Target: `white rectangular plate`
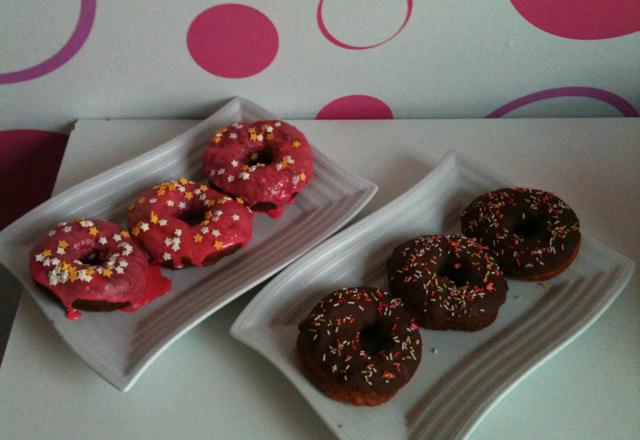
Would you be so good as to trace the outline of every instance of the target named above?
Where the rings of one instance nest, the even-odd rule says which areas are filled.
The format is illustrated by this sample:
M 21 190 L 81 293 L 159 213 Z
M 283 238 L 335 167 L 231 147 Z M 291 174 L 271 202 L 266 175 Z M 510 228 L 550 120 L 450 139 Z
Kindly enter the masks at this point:
M 203 182 L 202 159 L 204 148 L 214 130 L 236 122 L 275 118 L 271 113 L 244 99 L 236 98 L 201 123 L 170 141 L 121 165 L 68 189 L 25 215 L 0 233 L 0 263 L 10 270 L 32 296 L 55 328 L 74 351 L 105 379 L 119 389 L 127 391 L 150 364 L 167 346 L 206 317 L 273 274 L 338 230 L 364 207 L 377 191 L 376 185 L 347 172 L 314 148 L 314 178 L 280 219 L 273 220 L 264 215 L 255 216 L 253 238 L 249 246 L 211 266 L 203 268 L 189 268 L 178 271 L 163 270 L 164 274 L 173 280 L 172 292 L 133 313 L 84 313 L 79 321 L 67 321 L 60 305 L 43 294 L 29 277 L 28 254 L 30 249 L 51 226 L 79 215 L 112 220 L 122 225 L 126 223 L 126 206 L 142 191 L 163 180 L 185 177 Z
M 286 375 L 338 437 L 345 439 L 375 438 L 380 439 L 448 439 L 465 437 L 488 410 L 526 375 L 592 324 L 614 300 L 631 278 L 635 266 L 630 260 L 583 234 L 582 248 L 573 264 L 561 275 L 544 283 L 528 283 L 509 280 L 508 298 L 494 324 L 480 332 L 438 331 L 420 330 L 424 341 L 422 361 L 412 380 L 388 403 L 377 407 L 357 407 L 333 401 L 317 390 L 302 374 L 295 351 L 297 325 L 323 296 L 341 287 L 365 285 L 387 288 L 385 263 L 395 245 L 418 235 L 460 232 L 459 221 L 462 209 L 477 196 L 500 187 L 513 186 L 473 160 L 449 151 L 435 169 L 411 189 L 379 210 L 316 248 L 273 279 L 249 304 L 232 326 L 232 335 L 262 354 Z

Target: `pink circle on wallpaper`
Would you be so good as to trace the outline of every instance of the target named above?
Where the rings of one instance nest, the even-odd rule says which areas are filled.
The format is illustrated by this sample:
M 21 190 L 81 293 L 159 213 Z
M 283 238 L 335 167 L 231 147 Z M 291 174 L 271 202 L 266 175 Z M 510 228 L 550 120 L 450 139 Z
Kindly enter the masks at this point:
M 50 197 L 69 136 L 60 133 L 36 130 L 9 130 L 0 132 L 0 204 L 3 208 L 0 212 L 0 230 L 25 213 Z
M 407 11 L 403 22 L 396 32 L 387 38 L 380 42 L 370 45 L 361 46 L 351 45 L 344 42 L 335 37 L 328 29 L 325 23 L 322 12 L 324 0 L 320 0 L 317 7 L 316 18 L 319 29 L 325 38 L 333 44 L 341 48 L 355 50 L 362 50 L 374 48 L 386 43 L 398 35 L 406 26 L 411 16 L 413 7 L 413 0 L 407 0 Z
M 47 74 L 57 69 L 68 61 L 81 49 L 88 37 L 93 26 L 96 10 L 96 0 L 81 0 L 79 17 L 75 28 L 70 38 L 60 50 L 52 56 L 44 61 L 38 64 L 22 70 L 4 73 L 0 73 L 0 84 L 6 84 L 22 82 L 34 79 Z
M 546 32 L 565 38 L 584 40 L 604 39 L 617 37 L 640 31 L 640 0 L 634 0 L 512 0 L 512 4 L 520 14 L 533 25 Z
M 372 96 L 362 95 L 352 95 L 339 98 L 332 101 L 323 107 L 317 114 L 316 119 L 393 119 L 393 115 L 391 110 L 388 105 L 381 100 Z
M 206 71 L 217 76 L 228 78 L 242 78 L 254 75 L 260 72 L 270 65 L 277 53 L 279 45 L 278 33 L 273 23 L 268 17 L 258 10 L 248 6 L 237 4 L 222 4 L 210 8 L 204 11 L 195 18 L 188 29 L 187 38 L 188 49 L 195 62 Z
M 589 87 L 563 87 L 540 91 L 519 98 L 506 104 L 495 110 L 486 116 L 488 118 L 499 118 L 519 108 L 535 102 L 553 98 L 564 97 L 582 97 L 595 99 L 610 105 L 620 111 L 625 117 L 638 117 L 639 113 L 630 103 L 620 96 L 611 92 L 601 89 Z

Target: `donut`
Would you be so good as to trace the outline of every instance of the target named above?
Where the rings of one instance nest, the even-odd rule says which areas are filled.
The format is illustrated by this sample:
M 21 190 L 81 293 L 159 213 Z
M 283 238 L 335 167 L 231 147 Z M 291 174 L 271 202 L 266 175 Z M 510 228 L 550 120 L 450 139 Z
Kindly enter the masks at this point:
M 574 260 L 579 250 L 581 238 L 578 219 L 574 211 L 563 201 L 552 193 L 536 189 L 518 188 L 503 188 L 479 196 L 464 209 L 461 219 L 463 233 L 476 238 L 490 248 L 504 273 L 508 276 L 516 279 L 528 281 L 541 281 L 549 279 L 564 271 Z
M 499 267 L 490 254 L 487 248 L 475 240 L 459 235 L 432 235 L 418 237 L 403 243 L 396 247 L 387 263 L 390 290 L 393 295 L 402 298 L 407 309 L 416 316 L 416 321 L 423 327 L 436 330 L 448 330 L 477 331 L 490 325 L 496 318 L 500 307 L 506 300 L 507 284 Z
M 323 298 L 312 310 L 309 316 L 299 324 L 299 334 L 297 340 L 297 350 L 303 371 L 318 388 L 335 400 L 360 406 L 374 406 L 388 401 L 411 379 L 421 360 L 421 336 L 412 316 L 402 307 L 402 301 L 377 288 L 367 287 L 342 288 Z
M 128 226 L 134 239 L 140 243 L 148 253 L 152 261 L 178 270 L 186 265 L 200 266 L 214 263 L 224 256 L 229 255 L 248 243 L 252 234 L 253 213 L 240 201 L 235 200 L 216 191 L 203 184 L 198 184 L 183 177 L 178 180 L 162 182 L 143 193 L 129 207 Z
M 275 219 L 284 213 L 283 206 L 292 203 L 296 195 L 311 181 L 313 174 L 313 153 L 305 135 L 293 126 L 283 121 L 265 120 L 249 124 L 238 123 L 216 131 L 204 155 L 204 169 L 207 177 L 214 187 L 224 193 L 242 198 L 253 210 L 264 211 Z
M 71 222 L 63 222 L 43 236 L 30 253 L 30 276 L 49 293 L 58 299 L 66 309 L 68 319 L 78 319 L 81 315 L 76 309 L 96 311 L 109 311 L 119 309 L 133 311 L 170 290 L 171 281 L 162 277 L 158 266 L 149 264 L 148 259 L 143 249 L 132 240 L 128 232 L 117 225 L 107 221 L 80 217 Z

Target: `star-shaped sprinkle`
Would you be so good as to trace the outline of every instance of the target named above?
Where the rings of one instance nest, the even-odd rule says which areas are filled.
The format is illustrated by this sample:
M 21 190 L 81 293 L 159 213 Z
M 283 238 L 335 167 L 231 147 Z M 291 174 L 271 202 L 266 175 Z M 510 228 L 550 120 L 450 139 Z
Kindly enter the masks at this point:
M 122 230 L 124 231 L 121 231 L 120 235 L 125 238 L 130 238 L 130 235 L 128 231 L 126 230 Z
M 233 167 L 238 167 L 239 164 L 237 160 L 233 160 L 232 159 L 231 164 Z
M 157 224 L 159 220 L 159 218 L 155 212 L 153 211 L 151 211 L 149 219 L 150 223 L 155 224 Z
M 119 274 L 123 274 L 124 272 L 124 268 L 120 267 L 116 267 L 115 270 L 115 272 Z
M 180 209 L 186 209 L 186 203 L 184 202 L 179 202 L 178 207 Z
M 192 192 L 187 192 L 184 194 L 184 198 L 188 200 L 192 200 L 194 196 Z
M 112 239 L 116 242 L 118 242 L 122 240 L 122 236 L 119 234 L 113 234 Z
M 291 145 L 292 145 L 293 148 L 299 148 L 301 146 L 301 142 L 297 140 L 294 140 Z
M 104 268 L 102 271 L 102 276 L 107 277 L 105 278 L 110 278 L 112 274 L 113 273 L 111 269 L 107 268 Z
M 81 220 L 80 223 L 81 226 L 86 228 L 94 226 L 94 223 L 92 221 L 88 220 Z
M 163 254 L 163 260 L 166 261 L 171 260 L 171 256 L 170 253 L 166 252 L 164 253 Z
M 217 170 L 217 175 L 223 175 L 225 173 L 225 169 L 223 168 L 221 168 Z
M 147 232 L 149 229 L 150 228 L 148 223 L 144 222 L 141 222 L 140 225 L 140 229 L 145 232 Z
M 209 228 L 205 226 L 206 227 L 202 227 L 200 231 L 201 232 L 204 234 L 205 234 L 209 232 Z
M 213 229 L 211 232 L 211 234 L 215 237 L 219 237 L 221 234 L 219 230 L 217 229 Z
M 138 236 L 140 233 L 140 228 L 138 226 L 134 226 L 131 231 L 134 236 Z
M 35 261 L 37 262 L 41 262 L 43 261 L 45 257 L 40 253 L 41 254 L 36 254 L 35 257 Z
M 128 262 L 125 260 L 119 260 L 118 265 L 122 267 L 126 267 L 128 266 Z
M 228 182 L 233 182 L 235 179 L 236 178 L 232 175 L 228 175 L 227 178 Z
M 175 204 L 173 200 L 169 200 L 166 202 L 167 206 L 173 207 Z
M 235 139 L 233 140 L 237 139 L 238 136 L 237 135 L 235 132 L 233 132 L 229 134 L 229 138 L 231 139 Z
M 274 125 L 275 127 L 279 127 L 281 126 L 281 122 L 279 121 L 275 122 Z
M 50 236 L 50 237 L 56 234 L 56 231 L 54 230 L 52 230 L 48 232 L 48 236 Z
M 224 244 L 220 241 L 216 240 L 214 243 L 214 245 L 215 249 L 220 250 L 224 248 Z
M 89 229 L 89 234 L 93 236 L 96 236 L 99 232 L 99 230 L 94 226 Z
M 182 235 L 182 230 L 178 228 L 174 230 L 174 235 L 179 237 L 180 236 Z
M 58 243 L 58 247 L 63 249 L 68 247 L 70 245 L 64 240 L 60 240 Z
M 258 136 L 255 132 L 250 134 L 250 140 L 252 141 L 256 141 L 258 140 Z
M 240 220 L 240 216 L 237 214 L 233 214 L 231 217 L 233 221 L 238 221 Z
M 71 226 L 68 226 L 64 227 L 63 231 L 66 233 L 67 233 L 71 232 L 72 228 Z
M 301 181 L 305 181 L 306 179 L 306 175 L 303 171 L 299 176 Z
M 163 219 L 159 220 L 158 224 L 161 226 L 165 226 L 167 225 L 167 221 L 166 219 Z
M 202 242 L 203 238 L 203 236 L 201 234 L 197 233 L 193 236 L 194 241 L 197 243 L 198 243 Z
M 250 178 L 250 174 L 246 172 L 242 171 L 244 172 L 239 173 L 239 177 L 243 180 L 248 180 Z
M 178 178 L 178 182 L 183 185 L 187 185 L 189 182 L 189 180 L 183 177 L 179 179 Z
M 264 139 L 263 135 L 262 134 L 258 134 L 260 135 L 257 135 L 257 140 L 258 142 L 262 142 Z

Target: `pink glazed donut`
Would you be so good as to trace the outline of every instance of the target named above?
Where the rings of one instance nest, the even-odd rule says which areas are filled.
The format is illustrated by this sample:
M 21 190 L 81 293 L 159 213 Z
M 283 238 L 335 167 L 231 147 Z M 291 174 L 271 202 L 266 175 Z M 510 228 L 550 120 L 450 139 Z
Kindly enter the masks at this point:
M 63 222 L 43 236 L 30 253 L 30 272 L 33 279 L 47 289 L 47 293 L 51 294 L 58 298 L 67 311 L 67 319 L 78 319 L 80 314 L 76 309 L 96 311 L 109 311 L 119 309 L 131 312 L 170 290 L 171 281 L 161 276 L 158 265 L 150 265 L 144 250 L 133 241 L 126 230 L 115 224 L 107 221 L 80 217 L 72 222 Z
M 237 123 L 225 128 L 218 129 L 204 155 L 204 167 L 206 175 L 214 187 L 225 193 L 242 198 L 253 210 L 262 211 L 277 219 L 284 211 L 284 205 L 293 203 L 294 197 L 312 180 L 313 170 L 313 153 L 305 136 L 297 128 L 283 121 L 266 120 L 248 124 Z
M 147 251 L 153 261 L 178 270 L 186 265 L 200 266 L 214 263 L 224 256 L 229 255 L 248 243 L 252 234 L 253 213 L 244 204 L 220 193 L 203 184 L 198 184 L 185 178 L 174 181 L 165 181 L 143 193 L 129 208 L 128 226 L 133 236 Z

